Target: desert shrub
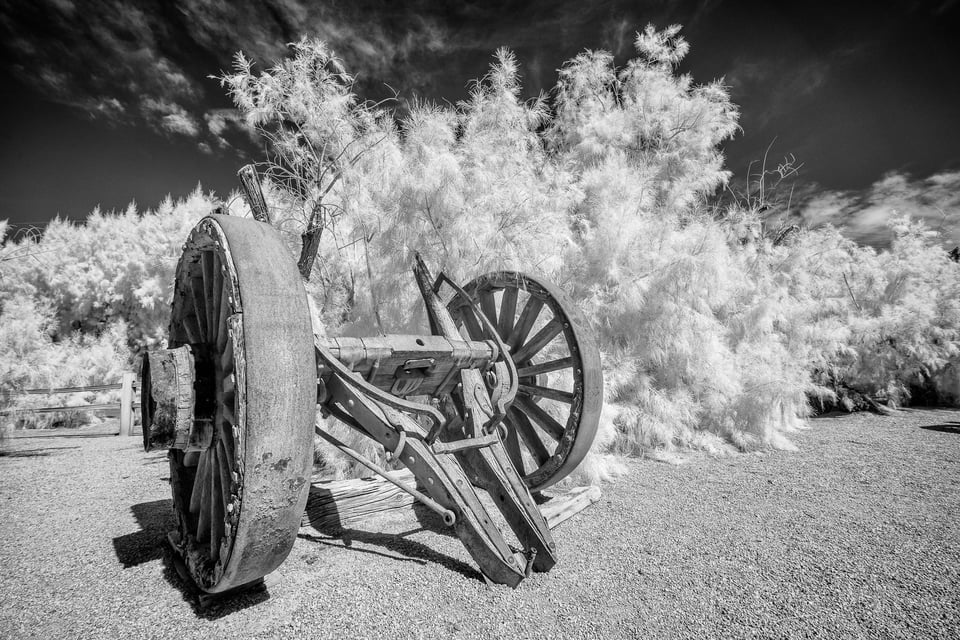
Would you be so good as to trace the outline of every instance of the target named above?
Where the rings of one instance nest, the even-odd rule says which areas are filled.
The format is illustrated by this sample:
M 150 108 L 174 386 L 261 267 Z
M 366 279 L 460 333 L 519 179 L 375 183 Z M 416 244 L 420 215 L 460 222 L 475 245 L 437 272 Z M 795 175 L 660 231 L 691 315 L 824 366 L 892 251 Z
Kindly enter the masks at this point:
M 85 335 L 101 333 L 106 326 L 121 320 L 127 326 L 129 347 L 133 350 L 159 345 L 166 333 L 174 272 L 182 244 L 192 226 L 216 206 L 216 201 L 199 190 L 177 203 L 168 198 L 154 211 L 139 213 L 133 203 L 124 212 L 104 213 L 96 208 L 81 225 L 57 218 L 49 223 L 41 235 L 5 244 L 2 253 L 12 258 L 3 262 L 3 277 L 0 281 L 0 302 L 15 294 L 28 295 L 40 304 L 50 305 L 55 315 L 55 323 L 51 330 L 55 338 L 78 332 Z
M 191 227 L 215 206 L 216 200 L 198 190 L 182 201 L 165 200 L 156 210 L 138 213 L 134 204 L 121 213 L 92 212 L 82 225 L 56 218 L 42 233 L 6 242 L 0 249 L 0 393 L 8 409 L 46 406 L 64 399 L 71 404 L 117 402 L 118 392 L 63 396 L 18 396 L 22 389 L 89 385 L 118 381 L 123 370 L 130 370 L 140 349 L 162 346 L 167 331 L 174 273 L 182 244 Z M 90 418 L 84 413 L 52 414 L 26 414 L 24 426 L 70 425 Z
M 127 333 L 122 321 L 108 326 L 98 336 L 84 335 L 77 331 L 54 342 L 56 320 L 52 305 L 35 302 L 32 298 L 19 294 L 0 302 L 0 411 L 23 410 L 52 405 L 79 406 L 85 404 L 119 402 L 119 391 L 95 392 L 53 396 L 19 394 L 25 389 L 83 386 L 119 381 L 122 372 L 128 368 Z M 92 419 L 90 414 L 79 412 L 58 412 L 42 414 L 21 413 L 1 417 L 5 426 L 31 427 L 76 426 Z
M 673 70 L 688 48 L 675 27 L 662 32 L 648 28 L 636 38 L 638 57 L 619 70 L 606 52 L 585 52 L 563 67 L 553 100 L 521 101 L 517 64 L 510 52 L 498 51 L 490 71 L 458 107 L 415 104 L 394 130 L 381 126 L 376 142 L 349 167 L 351 177 L 324 188 L 326 204 L 337 211 L 321 243 L 319 266 L 325 273 L 310 285 L 329 331 L 356 332 L 422 330 L 423 317 L 409 271 L 414 250 L 461 281 L 496 267 L 534 270 L 562 284 L 574 297 L 600 336 L 609 397 L 599 441 L 620 451 L 639 452 L 693 445 L 713 450 L 789 445 L 783 437 L 807 410 L 805 391 L 810 384 L 804 368 L 792 364 L 769 319 L 783 288 L 755 277 L 757 253 L 745 250 L 736 223 L 714 217 L 705 202 L 728 177 L 717 145 L 736 130 L 737 112 L 721 82 L 700 86 Z M 265 119 L 257 98 L 275 84 L 296 84 L 276 78 L 306 65 L 280 65 L 256 77 L 244 59 L 229 80 L 238 107 L 250 118 Z M 268 190 L 278 211 L 301 197 L 268 173 Z M 338 83 L 333 106 L 298 112 L 307 123 L 341 104 L 354 105 Z M 332 64 L 326 48 L 298 43 L 293 56 L 314 55 L 320 65 Z M 367 111 L 336 111 L 350 123 L 346 131 L 358 131 Z M 304 233 L 308 223 L 301 218 L 293 232 Z M 776 382 L 769 379 L 771 369 L 783 372 Z M 599 475 L 604 465 L 585 465 Z
M 222 80 L 248 124 L 263 133 L 273 155 L 261 165 L 272 218 L 303 266 L 318 331 L 355 335 L 425 331 L 425 317 L 410 271 L 415 252 L 462 283 L 486 271 L 504 268 L 535 272 L 561 285 L 571 296 L 599 338 L 606 384 L 606 400 L 595 450 L 580 475 L 593 481 L 617 470 L 609 452 L 670 458 L 689 448 L 718 452 L 792 447 L 788 437 L 815 407 L 904 402 L 917 387 L 948 401 L 958 366 L 960 275 L 932 230 L 902 217 L 893 221 L 889 250 L 859 246 L 833 226 L 774 233 L 764 227 L 765 186 L 746 198 L 718 204 L 714 194 L 730 180 L 719 145 L 736 132 L 738 112 L 721 81 L 700 85 L 674 70 L 689 48 L 676 26 L 658 32 L 650 26 L 636 36 L 637 56 L 620 69 L 606 52 L 586 51 L 564 65 L 552 95 L 523 101 L 517 60 L 508 50 L 497 51 L 489 72 L 458 106 L 413 103 L 401 115 L 356 97 L 351 77 L 324 43 L 304 39 L 292 46 L 290 58 L 261 73 L 243 56 Z M 154 212 L 93 213 L 83 226 L 55 220 L 42 235 L 0 245 L 0 302 L 4 314 L 29 330 L 3 333 L 3 389 L 17 389 L 56 367 L 80 367 L 66 355 L 82 345 L 100 356 L 93 368 L 109 372 L 115 355 L 161 344 L 165 334 L 174 267 L 188 229 L 217 202 L 198 191 L 182 202 L 166 201 Z M 353 467 L 320 445 L 317 458 L 336 475 L 353 474 Z M 380 454 L 370 441 L 340 430 L 340 436 L 372 458 Z M 231 214 L 248 215 L 242 202 L 232 199 Z
M 890 221 L 890 250 L 878 251 L 846 241 L 830 265 L 834 298 L 843 299 L 843 318 L 850 334 L 845 350 L 831 362 L 828 381 L 842 392 L 848 389 L 865 396 L 868 400 L 899 405 L 909 401 L 911 387 L 922 389 L 931 386 L 932 379 L 960 356 L 960 266 L 951 260 L 939 241 L 938 234 L 922 223 L 901 217 Z M 853 399 L 848 398 L 843 402 L 849 407 Z

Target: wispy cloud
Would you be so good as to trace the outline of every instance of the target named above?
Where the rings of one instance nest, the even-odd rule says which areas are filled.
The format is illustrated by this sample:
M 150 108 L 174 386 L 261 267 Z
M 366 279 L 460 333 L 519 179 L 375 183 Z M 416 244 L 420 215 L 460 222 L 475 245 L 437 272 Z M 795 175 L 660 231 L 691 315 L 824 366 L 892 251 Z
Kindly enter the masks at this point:
M 14 72 L 52 99 L 80 109 L 92 117 L 107 119 L 119 124 L 140 120 L 159 130 L 190 136 L 196 135 L 196 127 L 190 127 L 186 113 L 202 95 L 202 90 L 195 79 L 169 55 L 167 50 L 177 48 L 170 40 L 169 22 L 160 15 L 119 0 L 85 1 L 81 8 L 66 0 L 41 0 L 29 3 L 5 3 L 0 10 L 0 32 L 7 43 Z M 161 103 L 181 105 L 179 109 L 157 106 Z
M 791 107 L 815 97 L 826 82 L 831 72 L 831 63 L 818 57 L 799 60 L 780 57 L 762 59 L 747 59 L 741 58 L 734 61 L 732 68 L 725 76 L 725 82 L 731 89 L 735 99 L 745 96 L 764 95 L 763 109 L 750 114 L 751 125 L 758 127 L 762 127 Z
M 905 215 L 924 222 L 931 228 L 941 232 L 944 244 L 948 249 L 960 244 L 960 172 L 944 172 L 922 179 L 913 179 L 902 173 L 889 173 L 863 192 L 844 192 L 832 191 L 822 192 L 809 199 L 801 208 L 799 214 L 804 223 L 811 227 L 829 223 L 842 228 L 847 236 L 860 242 L 877 246 L 887 246 L 890 237 L 887 223 L 896 216 Z
M 287 53 L 287 44 L 305 35 L 324 38 L 362 81 L 371 82 L 409 70 L 414 75 L 417 56 L 442 52 L 449 46 L 447 29 L 426 7 L 377 5 L 375 12 L 350 3 L 320 3 L 307 0 L 179 0 L 168 3 L 132 3 L 125 0 L 85 0 L 81 5 L 70 0 L 34 0 L 30 2 L 3 2 L 0 7 L 0 47 L 6 48 L 13 72 L 51 99 L 72 106 L 93 117 L 119 125 L 144 124 L 163 134 L 193 138 L 210 148 L 230 146 L 226 139 L 237 127 L 236 120 L 221 109 L 211 109 L 211 105 L 225 102 L 220 87 L 207 76 L 229 66 L 234 54 L 242 49 L 262 67 L 271 66 Z

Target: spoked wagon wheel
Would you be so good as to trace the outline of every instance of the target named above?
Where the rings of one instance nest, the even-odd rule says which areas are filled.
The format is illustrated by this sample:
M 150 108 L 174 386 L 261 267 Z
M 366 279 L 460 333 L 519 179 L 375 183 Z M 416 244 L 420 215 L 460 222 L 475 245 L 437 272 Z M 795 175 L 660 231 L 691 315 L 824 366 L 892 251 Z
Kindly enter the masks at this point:
M 507 413 L 507 437 L 505 445 L 513 463 L 531 491 L 539 491 L 558 482 L 574 470 L 588 452 L 596 433 L 602 402 L 602 374 L 596 345 L 587 333 L 572 303 L 554 286 L 526 274 L 515 272 L 496 272 L 479 277 L 463 288 L 496 328 L 501 338 L 509 347 L 519 375 L 518 393 Z M 485 339 L 483 328 L 458 295 L 447 306 L 466 338 L 477 340 Z
M 193 356 L 195 381 L 194 430 L 202 436 L 189 447 L 169 449 L 173 500 L 179 528 L 174 542 L 192 578 L 203 591 L 217 593 L 254 581 L 272 571 L 284 560 L 292 546 L 306 502 L 312 460 L 316 391 L 316 370 L 310 317 L 301 278 L 280 235 L 268 225 L 245 219 L 217 215 L 204 218 L 188 237 L 177 270 L 169 340 L 171 349 L 189 344 Z

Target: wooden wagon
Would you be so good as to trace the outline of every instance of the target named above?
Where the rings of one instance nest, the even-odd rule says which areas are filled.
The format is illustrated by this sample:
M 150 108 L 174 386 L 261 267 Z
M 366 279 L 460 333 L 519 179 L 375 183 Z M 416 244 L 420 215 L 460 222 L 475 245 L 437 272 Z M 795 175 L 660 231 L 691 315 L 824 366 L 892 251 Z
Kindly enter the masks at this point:
M 257 580 L 279 566 L 292 548 L 307 500 L 316 433 L 382 475 L 384 471 L 326 432 L 316 415 L 332 416 L 381 444 L 389 457 L 412 470 L 418 487 L 402 487 L 438 514 L 462 541 L 486 577 L 515 587 L 531 570 L 547 571 L 556 563 L 557 551 L 548 527 L 532 495 L 562 480 L 581 462 L 594 440 L 602 399 L 602 379 L 596 347 L 565 295 L 542 279 L 516 272 L 496 272 L 477 278 L 462 288 L 442 274 L 435 279 L 418 256 L 413 271 L 428 312 L 430 335 L 324 339 L 314 334 L 302 279 L 279 233 L 267 223 L 225 215 L 210 215 L 196 226 L 185 243 L 176 276 L 168 349 L 151 352 L 143 364 L 142 404 L 145 448 L 169 448 L 170 478 L 178 527 L 170 538 L 193 580 L 204 592 L 219 593 Z M 512 549 L 477 493 L 486 490 L 523 548 Z

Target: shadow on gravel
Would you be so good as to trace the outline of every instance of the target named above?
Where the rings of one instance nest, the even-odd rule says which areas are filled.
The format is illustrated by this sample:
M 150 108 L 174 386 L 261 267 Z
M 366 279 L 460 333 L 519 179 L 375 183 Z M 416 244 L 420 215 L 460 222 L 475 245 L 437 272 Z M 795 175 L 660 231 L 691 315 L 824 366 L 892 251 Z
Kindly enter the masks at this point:
M 441 516 L 427 507 L 419 503 L 414 503 L 413 508 L 414 514 L 418 522 L 423 529 L 429 530 L 435 533 L 453 538 L 457 538 L 457 536 L 452 528 L 446 525 L 443 521 Z
M 391 534 L 365 531 L 357 529 L 347 529 L 335 530 L 327 529 L 329 537 L 324 537 L 301 532 L 298 537 L 319 544 L 347 549 L 355 552 L 375 555 L 394 560 L 417 563 L 422 565 L 437 564 L 449 570 L 457 572 L 467 577 L 482 580 L 482 575 L 474 568 L 461 561 L 438 552 L 421 543 L 407 539 L 407 536 L 422 532 L 425 528 L 416 529 L 397 534 Z M 355 547 L 354 542 L 383 548 L 385 551 Z
M 336 547 L 401 561 L 422 564 L 437 564 L 470 578 L 483 579 L 482 575 L 470 565 L 436 551 L 421 543 L 408 539 L 408 536 L 428 530 L 441 535 L 456 537 L 450 528 L 444 524 L 440 516 L 421 504 L 413 502 L 412 510 L 421 528 L 395 534 L 364 530 L 355 526 L 359 522 L 362 526 L 366 520 L 362 517 L 343 515 L 338 512 L 336 502 L 330 502 L 329 490 L 311 484 L 311 499 L 327 503 L 325 509 L 312 512 L 308 505 L 307 514 L 311 528 L 322 535 L 301 531 L 298 537 L 322 545 Z M 354 542 L 381 548 L 385 551 L 355 547 Z M 368 515 L 391 512 L 391 508 L 375 509 Z M 411 507 L 404 506 L 397 508 L 399 512 L 408 511 Z
M 960 422 L 952 422 L 950 423 L 930 425 L 921 426 L 920 428 L 924 430 L 933 431 L 956 434 L 960 434 Z
M 36 457 L 54 455 L 50 452 L 61 450 L 79 449 L 79 447 L 71 447 L 50 447 L 33 449 L 13 450 L 0 450 L 0 457 L 8 457 L 12 458 L 25 457 Z
M 167 533 L 176 527 L 171 498 L 132 505 L 131 509 L 139 527 L 139 531 L 114 538 L 113 542 L 116 555 L 124 568 L 131 568 L 147 562 L 158 560 L 162 561 L 164 579 L 180 592 L 185 602 L 189 604 L 198 618 L 214 620 L 267 600 L 271 596 L 262 582 L 219 596 L 212 596 L 204 593 L 189 579 L 185 567 L 181 566 L 167 542 Z
M 195 616 L 207 620 L 216 620 L 263 602 L 270 598 L 270 593 L 263 579 L 236 588 L 220 594 L 208 594 L 201 591 L 189 577 L 186 568 L 169 546 L 163 546 L 164 571 L 163 576 L 169 583 L 180 591 L 184 601 L 190 605 Z
M 410 536 L 427 530 L 442 535 L 456 537 L 450 528 L 445 525 L 439 515 L 415 502 L 413 510 L 421 527 L 397 534 L 366 531 L 361 529 L 345 527 L 339 524 L 328 522 L 311 524 L 315 529 L 329 537 L 319 536 L 301 532 L 298 537 L 323 545 L 332 546 L 406 562 L 415 562 L 419 564 L 437 564 L 467 577 L 483 580 L 483 576 L 473 567 L 461 561 L 436 551 L 421 543 L 407 539 Z M 387 552 L 355 547 L 354 542 L 383 548 Z
M 131 510 L 141 530 L 112 539 L 118 559 L 125 569 L 163 558 L 167 532 L 175 528 L 171 498 L 132 505 Z

